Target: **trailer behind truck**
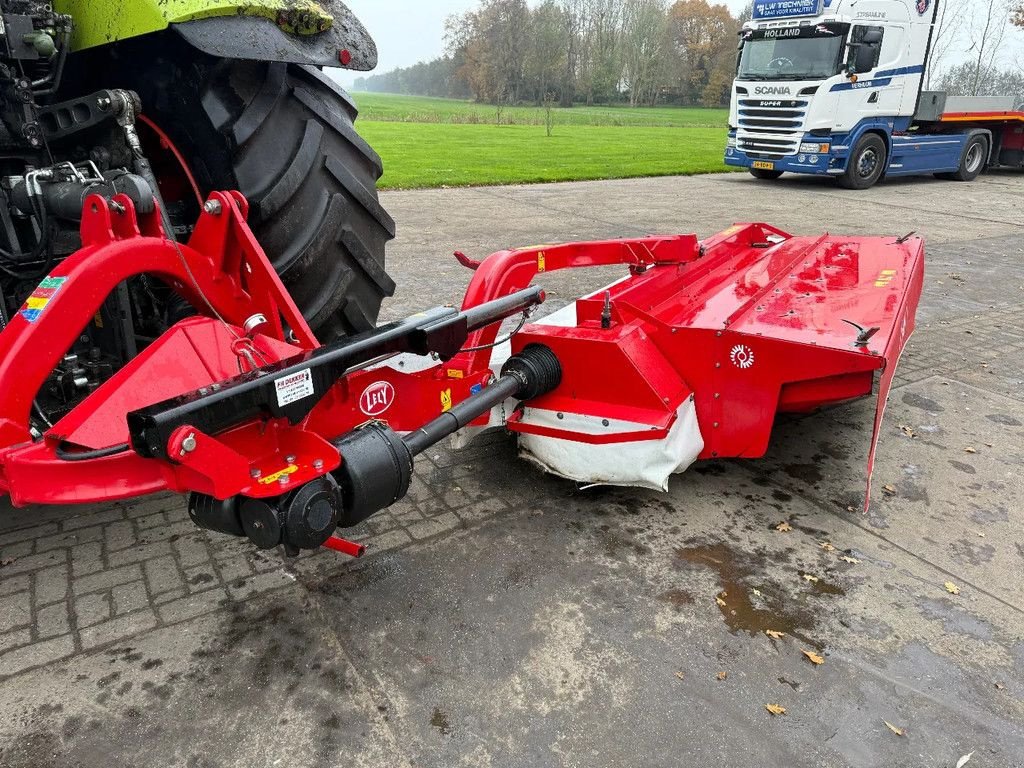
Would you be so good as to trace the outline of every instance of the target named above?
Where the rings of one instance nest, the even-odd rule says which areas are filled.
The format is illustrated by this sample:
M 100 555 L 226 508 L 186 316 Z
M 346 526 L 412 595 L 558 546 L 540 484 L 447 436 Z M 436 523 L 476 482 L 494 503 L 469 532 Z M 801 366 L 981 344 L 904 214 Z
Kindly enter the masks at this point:
M 886 176 L 931 174 L 941 178 L 970 182 L 988 167 L 1024 167 L 1024 94 L 995 97 L 958 97 L 921 89 L 938 11 L 936 0 L 755 0 L 752 19 L 741 30 L 736 74 L 731 97 L 725 164 L 747 168 L 756 178 L 775 179 L 787 172 L 833 176 L 844 187 L 864 190 Z

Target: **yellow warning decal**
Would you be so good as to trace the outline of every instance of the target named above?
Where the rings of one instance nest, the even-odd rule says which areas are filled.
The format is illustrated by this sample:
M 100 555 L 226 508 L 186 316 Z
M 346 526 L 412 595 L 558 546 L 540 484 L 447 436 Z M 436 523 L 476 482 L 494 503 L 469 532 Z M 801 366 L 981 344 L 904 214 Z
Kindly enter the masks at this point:
M 277 472 L 259 479 L 260 484 L 268 485 L 278 482 L 283 477 L 293 474 L 298 471 L 298 467 L 293 464 Z
M 890 284 L 897 274 L 897 270 L 889 269 L 887 270 L 882 270 L 876 279 L 875 283 L 875 287 L 885 287 Z
M 546 262 L 545 255 L 543 251 L 539 251 L 537 257 L 538 273 L 546 271 Z
M 463 379 L 465 374 L 462 370 L 458 369 L 447 369 L 446 372 L 447 377 L 451 379 Z
M 734 225 L 720 232 L 718 236 L 724 239 L 732 236 L 746 228 L 741 225 Z
M 452 391 L 450 388 L 440 392 L 441 408 L 442 412 L 448 412 L 452 407 Z

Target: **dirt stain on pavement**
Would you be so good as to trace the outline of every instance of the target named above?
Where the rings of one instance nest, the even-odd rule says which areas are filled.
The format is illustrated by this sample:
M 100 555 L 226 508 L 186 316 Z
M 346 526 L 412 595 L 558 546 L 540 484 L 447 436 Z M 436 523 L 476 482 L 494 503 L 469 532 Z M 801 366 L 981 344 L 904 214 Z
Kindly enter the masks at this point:
M 792 478 L 800 481 L 810 486 L 818 485 L 823 478 L 820 468 L 816 464 L 808 463 L 795 463 L 784 466 L 784 472 Z
M 435 707 L 430 720 L 430 725 L 437 729 L 441 735 L 446 736 L 451 733 L 451 729 L 450 722 L 446 713 L 439 708 Z
M 665 591 L 656 597 L 663 602 L 667 602 L 674 606 L 677 610 L 682 609 L 683 606 L 694 604 L 694 598 L 690 593 L 682 589 L 676 588 Z
M 934 400 L 913 392 L 908 392 L 903 395 L 902 400 L 904 404 L 931 413 L 940 413 L 945 410 L 939 403 Z

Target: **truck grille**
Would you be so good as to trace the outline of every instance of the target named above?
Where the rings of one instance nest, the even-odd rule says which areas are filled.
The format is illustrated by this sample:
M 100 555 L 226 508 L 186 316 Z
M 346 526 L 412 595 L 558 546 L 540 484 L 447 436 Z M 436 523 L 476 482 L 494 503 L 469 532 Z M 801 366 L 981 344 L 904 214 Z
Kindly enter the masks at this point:
M 796 153 L 800 143 L 800 134 L 790 137 L 774 134 L 766 136 L 745 134 L 741 128 L 737 133 L 737 147 L 744 152 L 755 156 L 759 155 L 767 155 L 775 157 L 779 157 Z
M 738 103 L 737 147 L 748 154 L 776 157 L 794 154 L 798 151 L 803 131 L 802 127 L 808 101 L 802 100 L 771 99 L 741 99 Z

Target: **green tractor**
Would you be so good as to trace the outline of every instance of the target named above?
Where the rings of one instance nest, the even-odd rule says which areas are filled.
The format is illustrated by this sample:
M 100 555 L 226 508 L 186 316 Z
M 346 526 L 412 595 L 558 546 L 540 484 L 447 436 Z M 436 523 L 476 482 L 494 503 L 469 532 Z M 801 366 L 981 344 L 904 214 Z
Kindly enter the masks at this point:
M 81 204 L 88 192 L 128 191 L 142 203 L 158 198 L 176 238 L 185 242 L 210 190 L 237 189 L 250 201 L 250 226 L 321 341 L 374 327 L 383 298 L 392 294 L 395 286 L 385 270 L 384 247 L 394 235 L 394 223 L 379 203 L 375 184 L 383 172 L 380 158 L 355 131 L 356 104 L 324 70 L 335 67 L 369 71 L 376 65 L 376 47 L 364 27 L 340 0 L 0 0 L 0 304 L 0 329 L 58 260 L 77 249 Z M 69 370 L 58 370 L 37 408 L 43 425 L 87 394 L 170 324 L 193 311 L 165 285 L 142 278 L 123 285 L 67 357 Z

